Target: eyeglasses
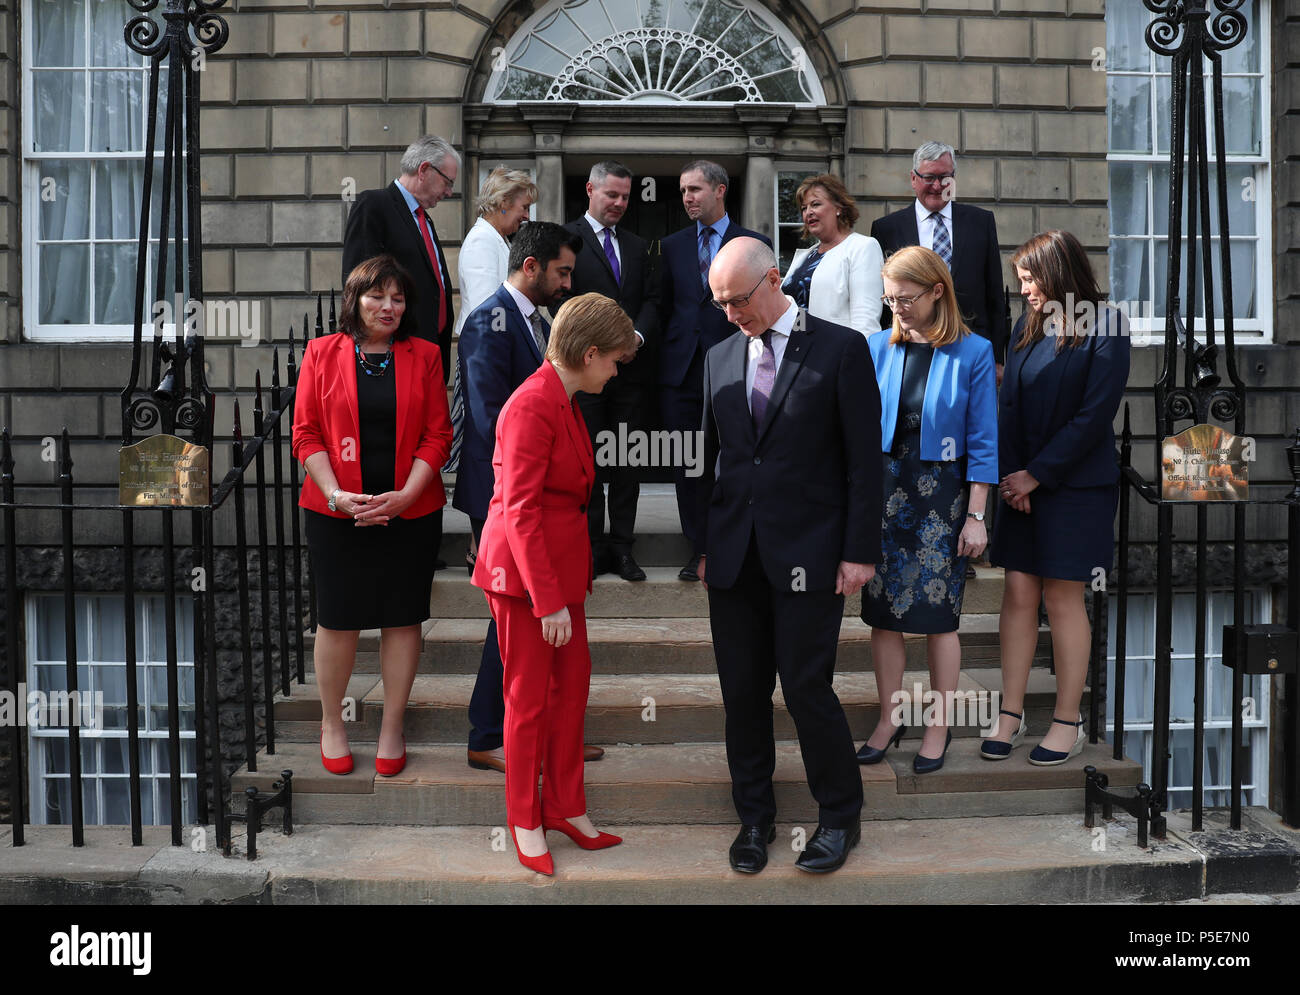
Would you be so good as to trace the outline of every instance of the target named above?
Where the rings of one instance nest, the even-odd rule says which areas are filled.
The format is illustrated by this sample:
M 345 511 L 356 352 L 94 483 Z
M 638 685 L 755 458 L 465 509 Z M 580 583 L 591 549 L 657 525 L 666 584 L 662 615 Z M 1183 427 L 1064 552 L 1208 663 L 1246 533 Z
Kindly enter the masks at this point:
M 924 292 L 909 298 L 901 297 L 892 297 L 884 294 L 881 299 L 885 306 L 892 311 L 901 308 L 910 308 L 916 301 L 925 296 Z
M 765 273 L 754 286 L 748 294 L 729 300 L 710 299 L 713 306 L 724 311 L 729 305 L 738 309 L 745 307 L 749 302 L 753 294 L 764 281 L 768 277 Z
M 430 163 L 429 164 L 430 168 L 434 170 L 444 180 L 448 193 L 453 190 L 455 181 L 449 177 L 437 167 Z
M 912 171 L 915 176 L 923 182 L 927 184 L 941 184 L 954 178 L 955 173 L 935 174 L 923 174 L 914 169 Z

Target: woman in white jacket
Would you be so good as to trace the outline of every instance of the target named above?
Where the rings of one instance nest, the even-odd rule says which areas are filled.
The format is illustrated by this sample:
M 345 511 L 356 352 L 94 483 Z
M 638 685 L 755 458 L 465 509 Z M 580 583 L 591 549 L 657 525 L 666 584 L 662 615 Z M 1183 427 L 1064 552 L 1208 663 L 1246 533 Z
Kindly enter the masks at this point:
M 794 299 L 797 305 L 816 317 L 855 329 L 866 337 L 880 330 L 883 253 L 876 239 L 852 231 L 859 214 L 854 200 L 840 179 L 829 173 L 805 178 L 794 196 L 804 223 L 803 236 L 817 239 L 817 244 L 796 253 L 783 282 L 783 291 Z
M 490 172 L 483 183 L 477 202 L 478 218 L 462 242 L 457 263 L 460 304 L 454 332 L 457 338 L 468 315 L 500 287 L 508 274 L 509 241 L 529 215 L 529 210 L 539 192 L 528 173 L 522 170 L 497 167 Z M 453 363 L 452 419 L 454 438 L 451 454 L 442 471 L 453 472 L 457 469 L 462 439 L 463 404 L 458 363 Z

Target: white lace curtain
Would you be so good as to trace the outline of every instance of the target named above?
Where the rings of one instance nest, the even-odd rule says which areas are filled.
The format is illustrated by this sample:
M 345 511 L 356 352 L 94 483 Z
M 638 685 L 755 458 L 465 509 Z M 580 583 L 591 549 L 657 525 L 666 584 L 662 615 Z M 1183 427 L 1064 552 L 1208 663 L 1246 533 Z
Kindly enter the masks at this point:
M 38 227 L 39 321 L 40 325 L 129 324 L 132 320 L 143 165 L 140 157 L 145 139 L 147 77 L 141 57 L 126 47 L 122 28 L 134 13 L 124 0 L 32 0 L 32 148 L 40 190 Z M 160 104 L 165 102 L 165 75 L 160 88 Z M 155 209 L 152 235 L 158 232 Z

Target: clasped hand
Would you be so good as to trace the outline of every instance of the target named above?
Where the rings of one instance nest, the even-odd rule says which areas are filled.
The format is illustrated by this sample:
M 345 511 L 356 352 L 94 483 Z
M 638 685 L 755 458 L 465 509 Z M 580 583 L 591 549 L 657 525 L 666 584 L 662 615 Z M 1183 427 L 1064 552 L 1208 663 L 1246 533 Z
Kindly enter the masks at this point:
M 1001 495 L 1005 503 L 1014 509 L 1026 514 L 1030 513 L 1030 505 L 1029 494 L 1039 486 L 1039 482 L 1026 470 L 1020 470 L 1007 475 L 1001 481 L 999 486 Z
M 353 517 L 358 527 L 378 525 L 387 525 L 391 519 L 400 515 L 412 502 L 412 498 L 403 491 L 390 491 L 375 495 L 344 493 L 340 495 L 336 502 L 336 506 Z

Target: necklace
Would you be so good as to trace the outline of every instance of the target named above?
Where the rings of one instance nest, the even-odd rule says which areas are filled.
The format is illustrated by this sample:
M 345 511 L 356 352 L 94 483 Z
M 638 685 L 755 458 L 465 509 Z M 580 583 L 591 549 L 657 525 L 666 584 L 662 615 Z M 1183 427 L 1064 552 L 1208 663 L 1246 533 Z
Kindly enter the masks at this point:
M 360 349 L 360 345 L 356 344 L 354 348 L 362 370 L 369 376 L 381 377 L 385 375 L 392 361 L 392 347 L 390 346 L 382 361 L 378 363 L 374 363 L 367 359 Z

